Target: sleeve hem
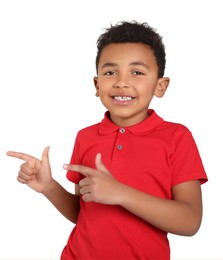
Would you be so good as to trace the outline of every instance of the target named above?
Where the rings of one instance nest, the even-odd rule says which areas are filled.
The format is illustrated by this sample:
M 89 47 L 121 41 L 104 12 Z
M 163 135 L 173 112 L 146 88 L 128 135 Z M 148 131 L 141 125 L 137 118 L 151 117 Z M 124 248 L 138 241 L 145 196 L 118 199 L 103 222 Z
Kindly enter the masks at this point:
M 194 174 L 189 174 L 181 176 L 180 176 L 177 178 L 173 180 L 171 185 L 172 187 L 181 183 L 189 181 L 198 180 L 199 180 L 201 185 L 207 182 L 208 180 L 208 179 L 205 173 L 203 172 L 199 172 L 195 174 L 193 173 Z

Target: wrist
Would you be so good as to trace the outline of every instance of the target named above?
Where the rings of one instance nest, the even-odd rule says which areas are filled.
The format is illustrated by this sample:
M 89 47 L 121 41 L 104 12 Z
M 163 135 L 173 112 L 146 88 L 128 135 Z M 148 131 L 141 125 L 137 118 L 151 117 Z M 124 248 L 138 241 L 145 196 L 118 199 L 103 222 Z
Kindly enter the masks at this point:
M 45 197 L 49 197 L 50 194 L 52 194 L 58 185 L 57 181 L 52 178 L 46 185 L 46 187 L 44 187 L 40 193 L 42 193 Z
M 119 183 L 119 188 L 115 190 L 119 192 L 116 192 L 116 201 L 117 205 L 122 206 L 120 207 L 124 207 L 128 200 L 129 200 L 129 196 L 131 196 L 131 190 L 132 188 L 125 184 L 121 183 Z

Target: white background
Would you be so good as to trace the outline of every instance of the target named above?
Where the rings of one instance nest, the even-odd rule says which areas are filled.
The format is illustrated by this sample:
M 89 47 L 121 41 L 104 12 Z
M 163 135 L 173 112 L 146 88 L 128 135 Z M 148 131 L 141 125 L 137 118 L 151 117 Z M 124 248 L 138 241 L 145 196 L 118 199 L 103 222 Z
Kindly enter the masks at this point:
M 210 182 L 203 185 L 204 214 L 201 229 L 194 237 L 184 237 L 169 235 L 172 251 L 172 259 L 223 259 L 223 242 L 222 238 L 223 226 L 222 150 L 223 145 L 222 130 L 222 75 L 223 47 L 222 27 L 223 21 L 221 0 L 180 0 L 151 0 L 75 1 L 52 1 L 46 0 L 30 1 L 0 1 L 0 177 L 0 259 L 58 259 L 73 227 L 43 196 L 16 181 L 16 177 L 21 161 L 5 156 L 6 150 L 15 150 L 25 152 L 40 158 L 44 146 L 51 145 L 50 158 L 54 177 L 69 191 L 73 191 L 73 185 L 67 180 L 62 165 L 69 162 L 75 137 L 78 130 L 101 120 L 105 110 L 96 97 L 92 79 L 95 73 L 96 40 L 105 28 L 122 20 L 136 20 L 148 23 L 157 29 L 162 36 L 166 46 L 167 58 L 166 76 L 171 77 L 171 83 L 165 97 L 153 101 L 151 105 L 161 117 L 169 121 L 179 122 L 186 125 L 192 132 L 197 143 Z

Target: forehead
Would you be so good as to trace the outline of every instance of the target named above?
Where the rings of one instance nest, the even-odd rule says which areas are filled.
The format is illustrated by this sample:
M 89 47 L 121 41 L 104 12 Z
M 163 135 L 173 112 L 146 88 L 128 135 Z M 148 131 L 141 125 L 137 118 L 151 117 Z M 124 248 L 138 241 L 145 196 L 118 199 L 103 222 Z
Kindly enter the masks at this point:
M 99 62 L 99 70 L 104 63 L 109 62 L 119 64 L 126 63 L 139 62 L 143 62 L 148 65 L 157 67 L 156 59 L 152 50 L 148 45 L 141 43 L 113 43 L 104 47 L 102 51 L 101 56 Z

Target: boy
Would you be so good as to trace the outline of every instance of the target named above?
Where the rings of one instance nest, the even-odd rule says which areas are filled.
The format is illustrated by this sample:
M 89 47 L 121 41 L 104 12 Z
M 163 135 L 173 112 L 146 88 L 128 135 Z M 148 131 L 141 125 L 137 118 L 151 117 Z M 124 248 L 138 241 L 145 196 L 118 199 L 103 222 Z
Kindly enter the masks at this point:
M 57 182 L 52 178 L 48 154 L 49 147 L 44 149 L 41 161 L 27 154 L 9 151 L 7 155 L 24 160 L 17 177 L 18 181 L 45 195 L 56 208 L 68 219 L 76 224 L 62 253 L 61 259 L 170 259 L 170 251 L 167 236 L 168 232 L 180 235 L 191 236 L 197 232 L 200 226 L 202 217 L 202 205 L 201 184 L 208 180 L 197 148 L 191 133 L 185 126 L 175 123 L 167 122 L 157 115 L 154 110 L 148 108 L 153 97 L 163 97 L 169 85 L 169 78 L 164 77 L 165 63 L 165 49 L 161 38 L 157 32 L 146 23 L 128 22 L 124 21 L 108 29 L 99 38 L 97 43 L 98 51 L 96 59 L 97 76 L 94 80 L 97 95 L 107 110 L 103 120 L 99 123 L 78 131 L 70 164 L 65 164 L 64 167 L 67 171 L 67 177 L 70 181 L 75 183 L 75 194 L 69 193 Z

